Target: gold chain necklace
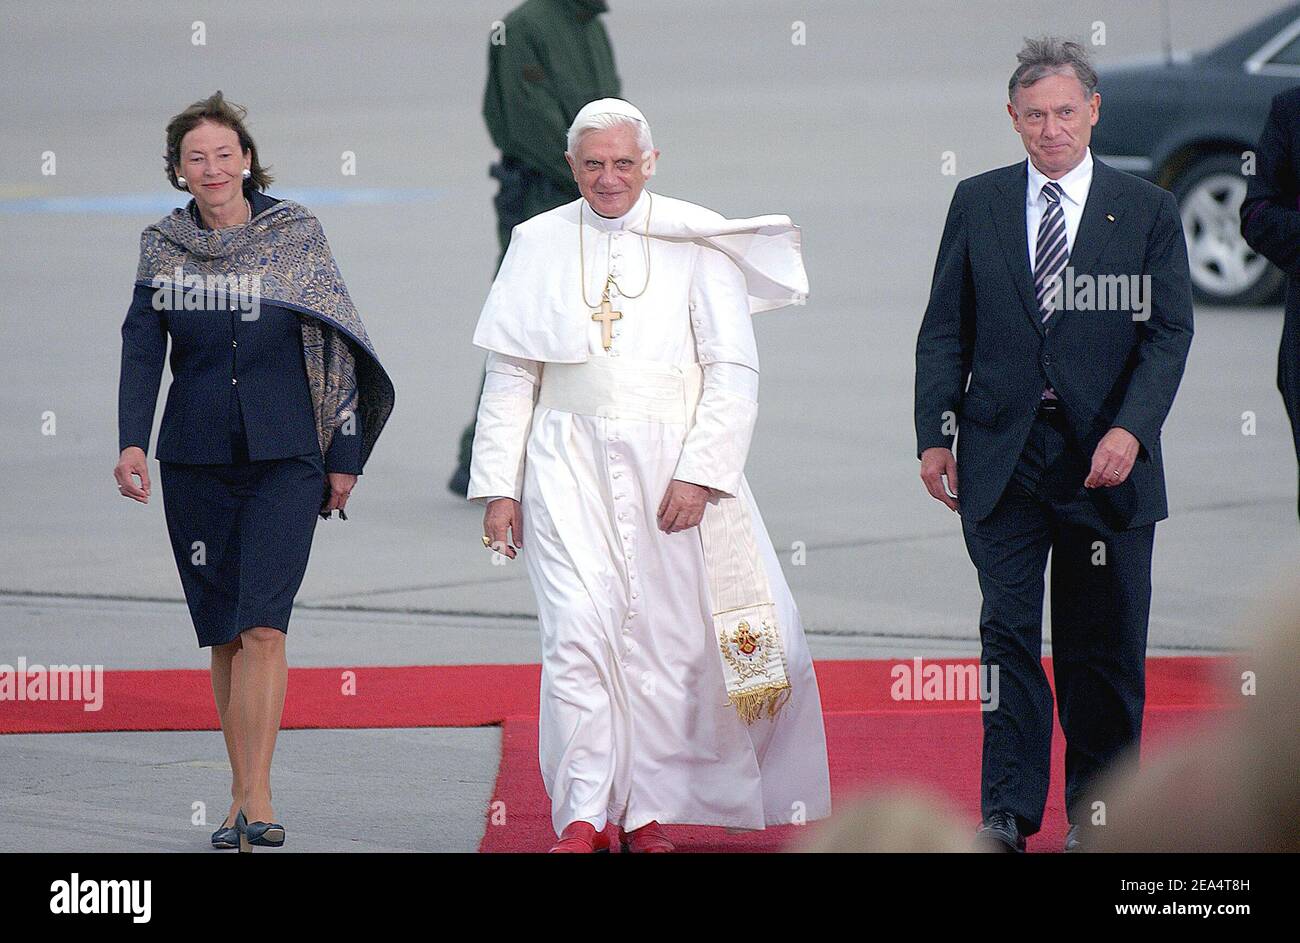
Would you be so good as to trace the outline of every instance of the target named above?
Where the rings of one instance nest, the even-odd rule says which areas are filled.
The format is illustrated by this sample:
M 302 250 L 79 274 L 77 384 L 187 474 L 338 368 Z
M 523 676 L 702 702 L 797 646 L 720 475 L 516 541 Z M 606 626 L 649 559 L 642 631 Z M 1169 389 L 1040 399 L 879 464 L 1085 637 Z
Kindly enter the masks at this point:
M 648 235 L 653 207 L 653 194 L 648 194 L 648 204 L 644 231 L 641 235 L 643 240 L 646 280 L 641 291 L 633 295 L 626 294 L 618 284 L 613 275 L 609 274 L 610 258 L 610 245 L 612 238 L 607 241 L 607 278 L 602 294 L 602 301 L 608 302 L 610 286 L 618 288 L 620 297 L 626 299 L 635 299 L 644 294 L 647 289 L 650 276 L 650 249 Z M 588 301 L 585 289 L 585 247 L 583 235 L 585 199 L 580 204 L 579 240 L 580 244 L 580 284 L 583 302 L 589 308 L 598 307 Z

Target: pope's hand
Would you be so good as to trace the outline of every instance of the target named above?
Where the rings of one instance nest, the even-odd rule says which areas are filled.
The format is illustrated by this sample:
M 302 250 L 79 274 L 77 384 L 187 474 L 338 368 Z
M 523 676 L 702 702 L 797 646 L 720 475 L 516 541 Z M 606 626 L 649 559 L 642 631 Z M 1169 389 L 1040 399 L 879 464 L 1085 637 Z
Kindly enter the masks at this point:
M 958 511 L 958 482 L 955 456 L 950 449 L 943 447 L 933 447 L 924 450 L 921 457 L 920 477 L 931 496 L 940 501 L 954 511 Z M 950 496 L 944 486 L 944 478 L 946 478 Z
M 516 551 L 511 546 L 510 536 L 513 536 L 514 547 L 522 549 L 523 545 L 521 508 L 520 503 L 512 498 L 504 497 L 489 502 L 484 516 L 483 533 L 491 540 L 491 549 L 512 559 L 516 557 Z
M 1117 486 L 1126 480 L 1134 464 L 1139 451 L 1139 441 L 1128 431 L 1119 427 L 1112 427 L 1100 441 L 1093 455 L 1090 472 L 1084 483 L 1087 488 Z
M 711 491 L 707 488 L 693 483 L 673 479 L 670 483 L 658 509 L 657 516 L 659 528 L 666 533 L 673 533 L 699 525 Z
M 121 451 L 119 460 L 114 470 L 114 476 L 119 486 L 119 491 L 122 495 L 147 504 L 150 492 L 150 482 L 146 455 L 140 447 L 129 446 Z M 133 477 L 139 477 L 139 486 L 133 481 Z

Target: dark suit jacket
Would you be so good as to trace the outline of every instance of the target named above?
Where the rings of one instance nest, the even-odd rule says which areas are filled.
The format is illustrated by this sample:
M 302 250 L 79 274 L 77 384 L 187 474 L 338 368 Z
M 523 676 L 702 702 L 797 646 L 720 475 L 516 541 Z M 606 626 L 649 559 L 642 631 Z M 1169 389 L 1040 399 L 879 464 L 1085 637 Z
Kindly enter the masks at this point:
M 153 303 L 154 289 L 138 285 L 122 327 L 123 340 L 119 389 L 119 449 L 134 445 L 147 452 L 168 338 L 171 342 L 170 362 L 172 375 L 154 457 L 160 461 L 188 464 L 231 463 L 245 441 L 248 459 L 255 461 L 320 453 L 304 360 L 298 313 L 263 301 L 254 320 L 244 320 L 237 310 L 158 310 Z M 335 434 L 325 462 L 326 471 L 360 473 L 361 432 L 359 415 L 355 435 Z M 277 201 L 254 190 L 249 195 L 256 215 Z
M 1059 310 L 1043 325 L 1036 301 L 1026 233 L 1027 160 L 962 181 L 954 193 L 941 241 L 928 304 L 918 338 L 916 360 L 915 415 L 918 450 L 957 445 L 960 513 L 977 521 L 990 514 L 1006 488 L 1026 442 L 1046 384 L 1057 392 L 1078 445 L 1090 456 L 1105 433 L 1115 425 L 1130 431 L 1140 443 L 1140 454 L 1128 479 L 1118 487 L 1094 489 L 1094 498 L 1115 527 L 1136 527 L 1168 517 L 1159 433 L 1179 385 L 1192 335 L 1192 304 L 1186 248 L 1177 205 L 1171 193 L 1095 159 L 1090 190 L 1068 263 L 1076 275 L 1150 275 L 1150 317 L 1136 321 L 1131 310 Z
M 1298 454 L 1300 450 L 1300 87 L 1276 96 L 1256 150 L 1255 174 L 1249 177 L 1246 197 L 1241 207 L 1242 235 L 1251 247 L 1283 270 L 1287 274 L 1285 315 L 1278 365 L 1278 385 L 1285 399 L 1296 435 Z

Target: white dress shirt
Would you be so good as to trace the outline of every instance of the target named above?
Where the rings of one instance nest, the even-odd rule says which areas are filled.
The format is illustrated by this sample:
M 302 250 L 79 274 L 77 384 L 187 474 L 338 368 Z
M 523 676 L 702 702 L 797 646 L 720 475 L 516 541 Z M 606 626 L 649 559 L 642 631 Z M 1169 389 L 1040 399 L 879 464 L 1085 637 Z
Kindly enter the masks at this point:
M 1063 192 L 1062 207 L 1066 231 L 1067 253 L 1072 252 L 1076 235 L 1089 192 L 1094 164 L 1089 147 L 1082 161 L 1057 181 Z M 1030 267 L 1032 273 L 1036 264 L 1036 247 L 1039 225 L 1048 205 L 1046 197 L 1042 196 L 1042 189 L 1050 179 L 1036 168 L 1031 160 L 1027 160 L 1028 167 L 1026 203 L 1026 219 Z

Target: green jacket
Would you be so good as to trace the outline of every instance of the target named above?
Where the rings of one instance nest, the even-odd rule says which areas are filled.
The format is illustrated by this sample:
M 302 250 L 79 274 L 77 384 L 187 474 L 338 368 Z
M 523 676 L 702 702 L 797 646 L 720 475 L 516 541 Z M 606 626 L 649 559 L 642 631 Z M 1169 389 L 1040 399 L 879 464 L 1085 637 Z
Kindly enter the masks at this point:
M 595 99 L 620 96 L 621 85 L 616 73 L 609 39 L 599 14 L 607 11 L 605 0 L 527 0 L 505 17 L 504 43 L 495 37 L 489 46 L 489 71 L 482 110 L 492 139 L 501 152 L 542 173 L 576 199 L 577 189 L 564 156 L 568 127 L 582 106 Z

